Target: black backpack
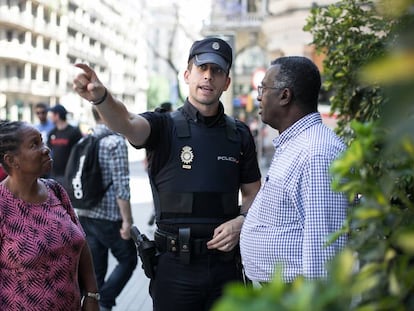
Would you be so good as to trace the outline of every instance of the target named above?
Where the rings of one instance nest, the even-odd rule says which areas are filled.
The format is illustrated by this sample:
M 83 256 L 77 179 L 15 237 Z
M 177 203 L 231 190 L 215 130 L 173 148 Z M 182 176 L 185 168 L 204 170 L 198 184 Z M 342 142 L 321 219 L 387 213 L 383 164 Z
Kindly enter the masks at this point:
M 104 188 L 101 169 L 99 163 L 99 140 L 113 133 L 107 132 L 104 134 L 97 136 L 93 134 L 89 134 L 78 141 L 76 145 L 72 148 L 65 171 L 65 185 L 73 205 L 76 209 L 93 209 L 101 201 L 105 193 L 112 183 L 112 181 Z

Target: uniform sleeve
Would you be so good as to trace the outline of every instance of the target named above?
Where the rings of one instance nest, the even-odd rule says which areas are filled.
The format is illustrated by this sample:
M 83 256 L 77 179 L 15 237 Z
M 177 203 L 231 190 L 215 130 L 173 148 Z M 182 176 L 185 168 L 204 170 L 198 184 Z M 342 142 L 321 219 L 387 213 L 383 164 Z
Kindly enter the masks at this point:
M 240 122 L 237 122 L 238 129 L 241 134 L 242 138 L 242 148 L 243 152 L 241 164 L 241 183 L 244 184 L 255 182 L 261 178 L 261 175 L 258 162 L 257 155 L 256 146 L 252 135 L 249 128 L 244 124 Z

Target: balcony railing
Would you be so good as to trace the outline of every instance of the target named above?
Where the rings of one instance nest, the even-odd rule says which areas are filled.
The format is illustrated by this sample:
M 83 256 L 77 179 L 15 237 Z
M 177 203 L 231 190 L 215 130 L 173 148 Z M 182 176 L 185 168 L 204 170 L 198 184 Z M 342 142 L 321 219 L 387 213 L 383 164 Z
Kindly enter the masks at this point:
M 208 30 L 218 30 L 216 29 L 225 30 L 231 30 L 245 28 L 259 28 L 263 21 L 263 15 L 259 13 L 246 13 L 242 14 L 236 14 L 220 15 L 212 16 L 210 23 L 204 23 L 203 29 Z

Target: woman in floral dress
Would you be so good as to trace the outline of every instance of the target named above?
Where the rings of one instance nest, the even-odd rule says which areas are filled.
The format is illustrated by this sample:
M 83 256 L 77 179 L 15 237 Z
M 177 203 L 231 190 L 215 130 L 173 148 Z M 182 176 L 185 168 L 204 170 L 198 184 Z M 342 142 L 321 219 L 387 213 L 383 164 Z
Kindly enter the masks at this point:
M 30 124 L 18 121 L 14 122 L 2 121 L 0 125 L 0 162 L 8 175 L 0 184 L 0 310 L 28 310 L 32 311 L 61 310 L 75 311 L 80 310 L 99 311 L 97 287 L 90 253 L 83 230 L 74 212 L 67 194 L 61 185 L 53 180 L 39 178 L 50 171 L 53 162 L 50 156 L 50 151 L 42 141 L 40 132 Z

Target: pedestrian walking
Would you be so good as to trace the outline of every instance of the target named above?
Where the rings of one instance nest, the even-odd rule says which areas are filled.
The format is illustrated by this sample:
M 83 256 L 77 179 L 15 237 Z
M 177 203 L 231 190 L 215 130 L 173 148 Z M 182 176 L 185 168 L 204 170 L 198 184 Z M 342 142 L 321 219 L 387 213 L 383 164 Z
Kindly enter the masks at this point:
M 51 112 L 51 119 L 55 126 L 55 128 L 51 130 L 48 136 L 47 144 L 51 151 L 51 155 L 53 159 L 54 163 L 51 171 L 50 176 L 66 187 L 64 179 L 65 170 L 72 147 L 75 145 L 82 136 L 79 128 L 69 124 L 67 120 L 67 111 L 65 107 L 59 104 L 58 104 L 48 110 Z
M 146 112 L 138 115 L 128 111 L 122 103 L 114 98 L 110 92 L 100 81 L 93 70 L 85 64 L 76 65 L 83 70 L 74 80 L 74 90 L 97 107 L 105 123 L 112 129 L 126 136 L 129 142 L 137 148 L 146 148 L 150 160 L 148 173 L 152 186 L 156 215 L 155 243 L 159 252 L 155 275 L 150 282 L 150 291 L 155 311 L 210 310 L 215 301 L 221 296 L 225 285 L 233 281 L 243 281 L 239 249 L 239 235 L 245 214 L 259 189 L 261 179 L 254 141 L 247 125 L 226 115 L 220 97 L 229 87 L 231 80 L 229 74 L 232 63 L 232 49 L 226 42 L 218 38 L 208 38 L 194 42 L 190 50 L 187 68 L 184 73 L 184 79 L 189 88 L 189 95 L 183 107 L 169 114 L 152 112 Z M 242 194 L 239 207 L 239 190 Z
M 81 223 L 86 233 L 86 237 L 90 247 L 92 254 L 97 282 L 100 295 L 100 311 L 110 311 L 116 304 L 116 299 L 129 280 L 137 264 L 136 247 L 130 235 L 130 231 L 133 221 L 131 211 L 130 198 L 128 149 L 124 137 L 108 129 L 103 123 L 97 110 L 93 107 L 92 112 L 96 123 L 92 135 L 100 136 L 108 135 L 99 140 L 99 165 L 101 169 L 103 185 L 109 185 L 101 201 L 95 206 L 90 209 L 76 209 Z M 107 273 L 109 250 L 118 262 L 107 278 Z
M 53 122 L 48 118 L 48 107 L 45 103 L 41 102 L 36 104 L 35 109 L 35 113 L 39 121 L 35 126 L 40 132 L 42 136 L 43 142 L 47 143 L 48 135 L 50 132 L 55 126 Z

